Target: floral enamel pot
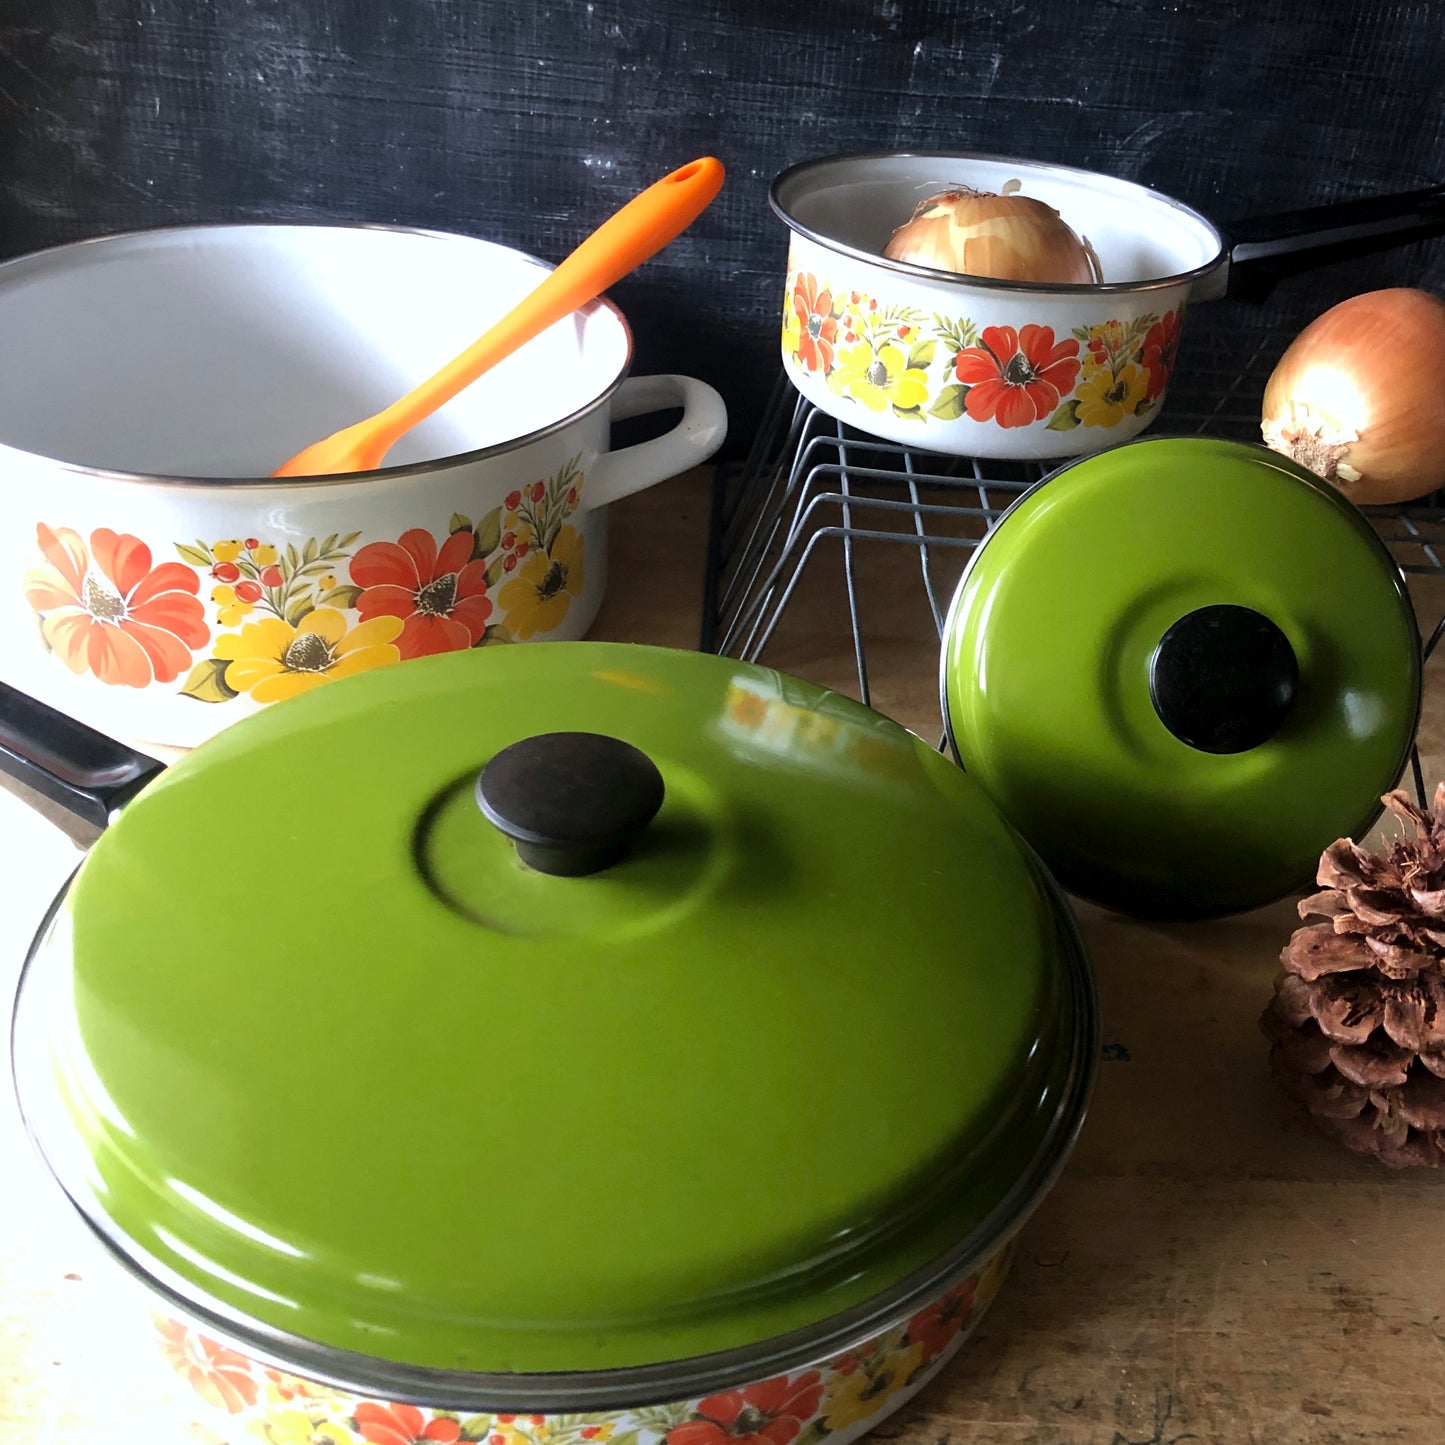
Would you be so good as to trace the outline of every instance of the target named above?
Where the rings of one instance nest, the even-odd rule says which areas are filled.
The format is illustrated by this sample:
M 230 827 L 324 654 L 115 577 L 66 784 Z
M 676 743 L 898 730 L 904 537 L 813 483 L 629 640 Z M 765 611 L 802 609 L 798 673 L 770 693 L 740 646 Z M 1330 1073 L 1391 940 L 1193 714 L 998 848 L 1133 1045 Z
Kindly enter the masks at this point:
M 707 459 L 725 436 L 726 410 L 715 390 L 687 376 L 627 377 L 632 343 L 624 317 L 605 299 L 574 313 L 495 368 L 396 445 L 384 470 L 346 477 L 269 480 L 270 472 L 303 445 L 382 407 L 452 356 L 539 282 L 544 263 L 479 239 L 407 229 L 314 225 L 242 225 L 158 230 L 83 242 L 0 265 L 0 477 L 0 652 L 7 681 L 106 732 L 146 745 L 189 748 L 247 713 L 352 672 L 495 642 L 579 638 L 590 625 L 605 589 L 607 503 Z M 681 419 L 664 435 L 615 452 L 608 449 L 611 420 L 680 407 Z
M 1401 571 L 1367 519 L 1333 487 L 1267 448 L 1205 438 L 1157 435 L 1062 466 L 1016 500 L 971 556 L 950 605 L 942 654 L 941 689 L 949 736 L 959 759 L 1069 890 L 1126 913 L 1177 918 L 1244 912 L 1312 883 L 1321 852 L 1341 836 L 1362 837 L 1406 767 L 1420 712 L 1422 659 L 1415 614 Z
M 162 770 L 10 693 L 1 699 L 0 759 L 11 779 L 106 826 L 38 935 L 21 978 L 11 1034 L 19 1105 L 46 1169 L 94 1240 L 144 1288 L 168 1360 L 214 1409 L 269 1441 L 498 1440 L 504 1445 L 847 1443 L 911 1396 L 961 1347 L 1003 1280 L 1014 1238 L 1070 1153 L 1093 1076 L 1099 1029 L 1091 972 L 1064 896 L 973 780 L 913 734 L 852 701 L 762 668 L 699 653 L 577 642 L 469 650 L 352 677 L 251 717 Z M 305 887 L 275 887 L 277 834 L 268 796 L 348 842 L 307 855 Z M 267 897 L 267 947 L 246 951 L 203 944 L 236 896 Z
M 782 355 L 785 372 L 804 397 L 828 414 L 876 436 L 936 452 L 992 459 L 1048 459 L 1091 453 L 1135 437 L 1155 418 L 1166 396 L 1188 303 L 1226 294 L 1263 295 L 1281 274 L 1445 231 L 1445 187 L 1254 220 L 1235 226 L 1228 240 L 1212 222 L 1175 200 L 1131 182 L 1059 165 L 965 153 L 840 155 L 801 163 L 776 177 L 770 204 L 791 231 L 782 313 Z M 884 246 L 923 199 L 954 186 L 998 193 L 1015 180 L 1025 195 L 1050 205 L 1096 252 L 1104 280 L 1095 285 L 1042 285 L 959 275 L 883 257 Z

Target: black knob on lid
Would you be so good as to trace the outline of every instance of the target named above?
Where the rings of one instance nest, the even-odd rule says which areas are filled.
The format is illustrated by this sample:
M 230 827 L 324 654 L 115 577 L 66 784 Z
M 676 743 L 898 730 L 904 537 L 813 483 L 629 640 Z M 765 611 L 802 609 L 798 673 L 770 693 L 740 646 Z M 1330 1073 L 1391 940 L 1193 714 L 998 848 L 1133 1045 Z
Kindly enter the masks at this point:
M 559 732 L 528 737 L 499 752 L 479 774 L 476 791 L 478 806 L 489 821 L 516 844 L 521 860 L 538 871 L 558 876 L 578 876 L 596 872 L 618 861 L 655 816 L 664 799 L 664 782 L 655 764 L 639 749 L 615 737 L 583 732 Z
M 1290 643 L 1278 626 L 1264 615 L 1247 607 L 1223 604 L 1204 607 L 1185 615 L 1169 628 L 1156 648 L 1150 663 L 1150 691 L 1155 711 L 1169 732 L 1192 748 L 1209 753 L 1232 754 L 1252 750 L 1273 736 L 1288 716 L 1298 693 L 1298 663 Z

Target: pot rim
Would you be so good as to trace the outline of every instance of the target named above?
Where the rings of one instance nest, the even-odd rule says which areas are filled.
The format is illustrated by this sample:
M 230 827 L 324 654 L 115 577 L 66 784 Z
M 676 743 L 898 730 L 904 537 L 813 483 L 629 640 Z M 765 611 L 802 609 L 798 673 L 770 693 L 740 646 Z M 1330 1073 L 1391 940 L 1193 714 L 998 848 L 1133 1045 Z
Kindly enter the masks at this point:
M 1228 262 L 1227 250 L 1221 230 L 1202 213 L 1168 195 L 1127 180 L 1081 167 L 981 152 L 917 150 L 848 152 L 799 162 L 779 173 L 771 184 L 768 197 L 771 209 L 795 233 L 835 253 L 903 275 L 944 283 L 961 290 L 975 287 L 994 291 L 1079 298 L 1108 295 L 1129 295 L 1195 284 Z M 780 196 L 781 189 L 815 172 L 843 164 L 887 159 L 985 161 L 1036 171 L 1060 172 L 1096 183 L 1103 182 L 1137 193 L 1200 224 L 1214 239 L 1217 248 L 1212 258 L 1198 266 L 1164 277 L 1126 282 L 1072 283 L 1027 282 L 965 275 L 893 259 L 841 242 L 799 222 L 789 211 Z
M 958 625 L 957 619 L 964 592 L 978 559 L 1009 517 L 1034 494 L 1075 467 L 1110 451 L 1159 443 L 1176 443 L 1183 440 L 1213 442 L 1221 439 L 1177 432 L 1152 432 L 1147 436 L 1137 436 L 1088 454 L 1065 459 L 1015 496 L 970 553 L 945 611 L 939 655 L 938 681 L 942 719 L 949 751 L 960 767 L 963 763 L 949 706 L 950 640 Z M 1298 480 L 1331 500 L 1348 517 L 1386 565 L 1405 614 L 1412 620 L 1417 642 L 1422 642 L 1404 572 L 1362 511 L 1328 483 L 1301 467 Z M 1417 674 L 1414 710 L 1406 741 L 1395 770 L 1397 776 L 1407 766 L 1423 712 L 1423 660 Z M 1383 801 L 1373 798 L 1369 811 L 1348 835 L 1356 838 L 1371 829 L 1384 811 Z M 1216 908 L 1169 916 L 1178 920 L 1228 916 Z M 1260 443 L 1238 443 L 1282 463 L 1289 460 Z M 1113 908 L 1117 905 L 1097 899 L 1070 880 L 1071 892 L 1101 906 Z M 1259 907 L 1263 903 L 1251 903 L 1246 907 Z
M 702 1397 L 817 1365 L 888 1331 L 977 1270 L 1016 1234 L 1056 1182 L 1070 1156 L 1086 1114 L 1100 1056 L 1101 1020 L 1096 984 L 1079 925 L 1064 892 L 1030 846 L 1016 834 L 1019 847 L 1034 868 L 1055 924 L 1064 993 L 1071 1013 L 1069 1068 L 1055 1111 L 1027 1167 L 981 1223 L 955 1247 L 895 1285 L 849 1309 L 792 1332 L 728 1350 L 683 1359 L 597 1370 L 518 1373 L 455 1371 L 388 1361 L 319 1343 L 250 1321 L 192 1288 L 128 1243 L 62 1178 L 43 1145 L 21 1081 L 19 1026 L 30 972 L 79 870 L 78 866 L 50 904 L 23 961 L 9 1021 L 11 1084 L 26 1134 L 45 1169 L 96 1241 L 131 1277 L 149 1289 L 162 1307 L 259 1362 L 348 1393 L 403 1403 L 478 1412 L 554 1413 L 635 1408 Z
M 387 482 L 447 471 L 511 453 L 566 429 L 604 404 L 625 381 L 634 358 L 634 338 L 624 313 L 605 293 L 578 310 L 599 306 L 611 312 L 621 328 L 624 345 L 623 363 L 615 376 L 593 398 L 570 414 L 522 436 L 496 444 L 425 461 L 383 467 L 363 473 L 335 473 L 294 478 L 204 477 L 138 472 L 73 463 L 0 442 L 0 453 L 32 458 L 72 476 L 199 491 L 222 488 L 227 491 L 284 490 Z M 459 240 L 497 247 L 549 273 L 555 265 L 520 249 L 462 233 L 402 224 L 371 222 L 282 221 L 199 222 L 144 227 L 66 242 L 0 262 L 0 287 L 18 270 L 51 262 L 84 248 L 143 242 L 151 238 L 202 232 L 284 230 L 379 232 L 451 241 Z

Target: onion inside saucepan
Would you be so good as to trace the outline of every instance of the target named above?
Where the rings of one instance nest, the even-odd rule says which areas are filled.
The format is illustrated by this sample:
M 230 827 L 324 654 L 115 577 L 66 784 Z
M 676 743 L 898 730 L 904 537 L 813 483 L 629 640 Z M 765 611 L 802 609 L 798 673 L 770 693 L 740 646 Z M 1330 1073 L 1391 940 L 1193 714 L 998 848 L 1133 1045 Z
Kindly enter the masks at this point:
M 1037 199 L 1017 194 L 1018 181 L 1009 181 L 999 195 L 958 185 L 928 198 L 917 207 L 912 217 L 894 232 L 883 253 L 885 257 L 958 274 L 1002 280 L 1059 284 L 1098 284 L 1103 278 L 1094 249 L 1074 232 L 1056 210 Z

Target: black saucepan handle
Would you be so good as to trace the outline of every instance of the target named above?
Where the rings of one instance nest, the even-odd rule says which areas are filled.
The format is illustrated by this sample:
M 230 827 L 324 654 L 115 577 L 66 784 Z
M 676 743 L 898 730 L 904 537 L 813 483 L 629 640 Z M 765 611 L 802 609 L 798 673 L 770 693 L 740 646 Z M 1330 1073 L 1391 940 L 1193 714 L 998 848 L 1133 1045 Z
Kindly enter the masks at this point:
M 1223 226 L 1229 259 L 1226 295 L 1252 301 L 1264 300 L 1280 279 L 1314 267 L 1397 247 L 1410 241 L 1445 234 L 1445 186 L 1438 185 L 1416 191 L 1339 203 L 1244 220 Z
M 0 786 L 25 801 L 59 827 L 80 846 L 87 847 L 98 837 L 116 811 L 165 769 L 161 762 L 131 749 L 20 692 L 0 682 Z

